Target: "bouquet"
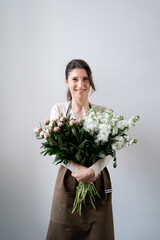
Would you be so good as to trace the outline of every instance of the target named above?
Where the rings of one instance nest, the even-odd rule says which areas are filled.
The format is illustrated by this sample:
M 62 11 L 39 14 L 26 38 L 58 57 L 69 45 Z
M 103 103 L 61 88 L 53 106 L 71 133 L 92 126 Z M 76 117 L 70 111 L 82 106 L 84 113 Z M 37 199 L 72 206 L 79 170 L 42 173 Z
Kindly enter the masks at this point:
M 97 161 L 104 158 L 108 155 L 111 155 L 113 158 L 113 165 L 114 169 L 117 166 L 116 151 L 126 146 L 130 146 L 137 142 L 137 138 L 130 138 L 128 135 L 128 131 L 134 126 L 135 126 L 140 117 L 138 116 L 132 116 L 128 121 L 124 120 L 123 116 L 116 115 L 112 109 L 108 109 L 107 112 L 100 108 L 97 112 L 95 106 L 91 108 L 86 108 L 86 111 L 84 115 L 83 120 L 75 120 L 71 119 L 71 114 L 67 117 L 63 116 L 63 114 L 59 115 L 56 120 L 44 120 L 43 127 L 40 122 L 40 126 L 35 128 L 34 131 L 37 139 L 45 140 L 45 142 L 42 142 L 41 148 L 45 149 L 40 154 L 47 155 L 56 155 L 54 161 L 55 165 L 64 162 L 62 163 L 67 164 L 70 160 L 76 163 L 80 164 L 84 166 L 89 167 Z M 83 183 L 78 180 L 78 185 L 76 189 L 76 194 L 75 199 L 73 205 L 72 214 L 76 209 L 80 216 L 81 214 L 82 203 L 85 204 L 85 198 L 88 192 L 92 206 L 95 210 L 96 208 L 94 204 L 97 195 L 100 199 L 99 193 L 98 193 L 94 184 Z

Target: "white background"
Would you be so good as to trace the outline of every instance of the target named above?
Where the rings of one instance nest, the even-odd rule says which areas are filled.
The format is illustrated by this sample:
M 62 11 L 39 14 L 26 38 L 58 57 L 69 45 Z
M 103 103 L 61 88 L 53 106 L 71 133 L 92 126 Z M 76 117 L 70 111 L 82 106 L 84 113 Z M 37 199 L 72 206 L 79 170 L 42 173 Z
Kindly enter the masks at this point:
M 113 207 L 115 234 L 116 240 L 160 240 L 159 224 L 160 220 L 160 192 L 159 184 L 160 180 L 159 171 L 160 164 L 159 153 L 159 122 L 160 112 L 158 104 L 160 100 L 159 92 L 160 86 L 160 74 L 159 70 L 160 52 L 160 1 L 152 0 L 112 1 L 104 0 L 83 0 L 79 1 L 73 0 L 49 0 L 0 0 L 1 68 L 1 135 L 0 188 L 0 240 L 45 240 L 50 217 L 51 204 L 55 182 L 59 166 L 52 165 L 52 158 L 40 156 L 40 141 L 36 140 L 33 131 L 34 127 L 50 116 L 51 108 L 53 104 L 66 101 L 66 87 L 64 83 L 64 71 L 68 62 L 76 58 L 84 60 L 90 65 L 97 90 L 89 99 L 92 103 L 99 104 L 114 109 L 117 114 L 122 114 L 126 118 L 136 115 L 140 115 L 141 119 L 135 128 L 131 131 L 131 136 L 138 138 L 138 144 L 118 152 L 118 167 L 114 170 L 111 162 L 108 167 L 111 176 L 113 191 Z

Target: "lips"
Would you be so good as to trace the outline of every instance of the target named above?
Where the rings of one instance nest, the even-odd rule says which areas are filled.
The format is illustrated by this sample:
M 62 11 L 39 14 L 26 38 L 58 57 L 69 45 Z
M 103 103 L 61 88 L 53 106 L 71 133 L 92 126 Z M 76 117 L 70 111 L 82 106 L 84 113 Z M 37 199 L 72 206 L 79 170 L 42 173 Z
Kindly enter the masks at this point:
M 74 90 L 80 93 L 84 92 L 86 89 L 76 89 Z

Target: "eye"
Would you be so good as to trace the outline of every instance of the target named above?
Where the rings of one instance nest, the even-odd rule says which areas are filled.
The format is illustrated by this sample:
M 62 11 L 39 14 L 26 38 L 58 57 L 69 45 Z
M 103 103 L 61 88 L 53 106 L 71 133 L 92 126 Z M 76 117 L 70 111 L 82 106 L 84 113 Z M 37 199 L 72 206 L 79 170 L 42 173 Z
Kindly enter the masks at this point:
M 71 79 L 75 81 L 78 79 L 76 78 Z
M 88 80 L 87 76 L 86 78 L 85 76 L 84 80 Z

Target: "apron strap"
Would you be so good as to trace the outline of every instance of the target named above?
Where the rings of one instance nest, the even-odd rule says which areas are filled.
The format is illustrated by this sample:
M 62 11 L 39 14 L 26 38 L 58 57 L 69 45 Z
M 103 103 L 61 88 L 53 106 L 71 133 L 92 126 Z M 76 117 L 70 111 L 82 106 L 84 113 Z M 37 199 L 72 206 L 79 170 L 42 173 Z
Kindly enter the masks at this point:
M 66 114 L 66 118 L 68 115 L 70 110 L 71 102 L 70 103 L 67 110 Z
M 71 105 L 71 101 L 68 106 L 68 107 L 66 114 L 66 118 L 69 114 Z M 92 107 L 90 103 L 89 104 L 90 109 Z

